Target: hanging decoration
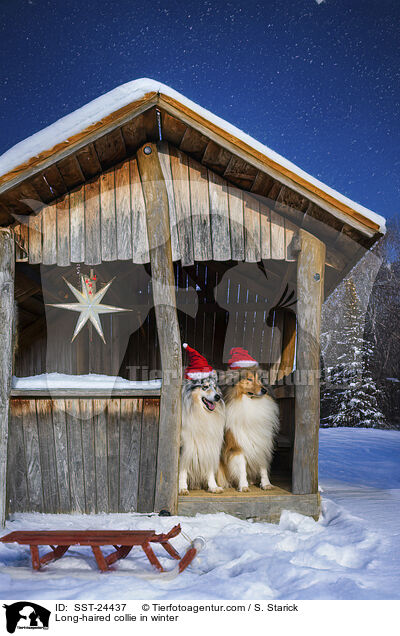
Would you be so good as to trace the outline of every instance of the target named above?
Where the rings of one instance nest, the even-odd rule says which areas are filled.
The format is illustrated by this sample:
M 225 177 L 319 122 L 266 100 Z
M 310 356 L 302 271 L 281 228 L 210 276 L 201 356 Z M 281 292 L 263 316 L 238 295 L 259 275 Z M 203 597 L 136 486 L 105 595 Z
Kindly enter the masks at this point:
M 132 311 L 133 310 L 102 304 L 101 302 L 114 280 L 114 278 L 106 284 L 96 293 L 96 276 L 92 270 L 90 276 L 84 275 L 80 275 L 82 292 L 77 289 L 63 277 L 63 279 L 78 302 L 76 303 L 48 304 L 46 305 L 75 312 L 80 313 L 71 342 L 73 342 L 86 323 L 90 322 L 94 327 L 105 345 L 106 343 L 100 318 L 101 314 L 117 313 L 121 312 Z

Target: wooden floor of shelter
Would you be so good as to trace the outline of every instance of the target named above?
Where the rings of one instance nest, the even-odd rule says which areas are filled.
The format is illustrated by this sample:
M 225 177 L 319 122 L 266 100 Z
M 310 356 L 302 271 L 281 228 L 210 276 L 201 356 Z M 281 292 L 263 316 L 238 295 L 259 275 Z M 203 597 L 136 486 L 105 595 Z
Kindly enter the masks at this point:
M 214 499 L 223 499 L 231 497 L 247 498 L 256 497 L 288 496 L 292 496 L 289 481 L 285 480 L 286 481 L 277 481 L 273 484 L 273 488 L 266 490 L 264 490 L 254 485 L 249 485 L 249 492 L 240 492 L 233 488 L 227 488 L 221 493 L 210 493 L 203 489 L 195 490 L 191 490 L 188 495 L 179 496 L 179 501 L 183 501 L 195 497 L 195 498 L 210 497 Z
M 251 485 L 248 492 L 239 492 L 233 488 L 227 488 L 221 493 L 210 493 L 205 490 L 191 490 L 188 495 L 179 495 L 178 500 L 178 514 L 182 515 L 193 516 L 197 514 L 217 513 L 221 512 L 234 515 L 243 519 L 263 520 L 275 523 L 279 521 L 282 511 L 289 510 L 318 519 L 320 507 L 320 494 L 294 495 L 291 491 L 291 484 L 287 476 L 271 478 L 273 489 L 263 490 L 255 485 Z

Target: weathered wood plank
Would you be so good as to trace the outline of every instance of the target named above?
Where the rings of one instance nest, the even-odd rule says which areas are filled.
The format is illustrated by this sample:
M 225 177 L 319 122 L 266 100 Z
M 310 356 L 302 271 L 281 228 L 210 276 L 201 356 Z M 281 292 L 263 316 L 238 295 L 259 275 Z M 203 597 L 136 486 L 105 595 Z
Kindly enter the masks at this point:
M 143 119 L 142 115 L 140 115 L 132 120 L 122 127 L 122 133 L 127 151 L 130 154 L 136 151 L 136 149 L 144 143 L 146 139 L 146 134 L 143 123 Z
M 53 164 L 46 169 L 43 174 L 46 181 L 50 187 L 55 199 L 56 198 L 61 197 L 67 192 L 67 188 L 60 173 L 56 164 Z
M 271 209 L 270 227 L 271 231 L 271 258 L 277 260 L 284 260 L 286 256 L 285 249 L 285 242 L 284 219 L 278 213 Z
M 119 489 L 119 512 L 130 512 L 137 511 L 138 501 L 139 466 L 143 402 L 142 400 L 126 399 L 122 399 L 121 404 L 120 427 L 120 453 L 119 476 L 120 480 Z
M 29 264 L 38 264 L 42 262 L 42 211 L 37 214 L 34 213 L 30 215 L 28 220 L 29 230 Z
M 285 223 L 285 244 L 286 256 L 285 254 L 286 261 L 290 261 L 295 262 L 297 257 L 297 245 L 296 240 L 298 227 L 293 223 L 289 220 L 285 218 L 284 225 Z
M 6 470 L 7 480 L 5 477 L 1 483 L 1 489 L 5 491 L 2 496 L 4 508 L 7 494 L 8 512 L 21 512 L 26 511 L 29 506 L 29 496 L 27 482 L 27 474 L 25 458 L 25 451 L 23 429 L 23 419 L 24 401 L 18 400 L 12 406 L 10 417 L 10 423 L 8 435 L 8 453 L 2 431 L 2 451 L 5 449 L 7 453 L 7 463 L 5 457 L 2 461 Z M 2 514 L 5 516 L 5 509 Z M 4 517 L 2 521 L 4 526 Z
M 97 156 L 97 154 L 93 144 L 91 143 L 81 149 L 77 151 L 76 156 L 79 163 L 81 169 L 86 179 L 90 179 L 101 172 L 101 166 Z
M 183 266 L 189 266 L 193 264 L 194 260 L 193 240 L 191 219 L 190 198 L 189 178 L 188 167 L 188 160 L 186 156 L 172 146 L 170 146 L 170 158 L 173 181 L 176 216 L 179 241 L 179 249 Z
M 65 404 L 67 419 L 68 455 L 70 482 L 71 512 L 85 513 L 85 492 L 84 481 L 81 422 L 80 415 L 79 400 L 66 399 Z
M 265 198 L 268 197 L 272 187 L 274 183 L 274 179 L 269 175 L 263 172 L 258 171 L 254 180 L 251 190 L 251 192 L 260 195 Z M 268 201 L 264 201 L 265 204 L 268 204 Z
M 231 250 L 231 256 L 232 260 L 242 261 L 245 259 L 244 238 L 244 227 L 243 204 L 243 192 L 230 184 L 228 186 L 228 198 L 230 222 Z
M 57 266 L 70 266 L 70 224 L 69 201 L 69 197 L 68 194 L 65 198 L 57 202 Z
M 54 438 L 52 416 L 52 404 L 51 400 L 38 400 L 36 404 L 39 445 L 43 490 L 43 502 L 44 512 L 54 513 L 59 511 L 59 501 L 57 483 L 57 474 L 55 452 Z M 34 402 L 31 408 L 34 409 Z
M 219 174 L 223 174 L 230 161 L 232 154 L 228 151 L 215 143 L 214 141 L 209 141 L 203 155 L 202 162 L 204 164 L 209 168 Z
M 261 231 L 259 207 L 259 203 L 257 199 L 244 191 L 243 195 L 244 203 L 244 216 L 245 238 L 245 258 L 246 262 L 257 262 L 261 260 L 261 253 L 260 249 L 261 239 Z
M 70 193 L 70 261 L 76 263 L 83 263 L 85 259 L 85 191 L 84 187 L 82 187 Z
M 231 256 L 231 242 L 229 222 L 228 189 L 226 181 L 218 175 L 208 169 L 209 192 L 210 202 L 211 230 L 213 254 L 213 260 L 220 261 L 230 260 Z
M 109 512 L 108 499 L 108 485 L 107 462 L 107 429 L 106 406 L 106 400 L 101 400 L 95 399 L 93 403 L 95 442 L 96 487 L 97 513 L 105 512 Z
M 139 476 L 138 507 L 138 512 L 151 512 L 158 509 L 155 500 L 156 480 L 158 471 L 157 468 L 157 455 L 160 456 L 160 449 L 164 455 L 169 455 L 168 448 L 159 449 L 159 402 L 155 400 L 145 399 L 143 402 L 143 408 L 141 434 L 140 463 Z M 171 510 L 170 506 L 166 509 Z
M 164 111 L 161 111 L 162 125 L 163 137 L 173 144 L 177 147 L 179 147 L 187 127 L 184 123 L 172 116 L 168 113 Z M 141 142 L 144 143 L 145 139 Z
M 35 401 L 31 400 L 25 400 L 21 402 L 21 406 L 24 440 L 24 447 L 26 467 L 26 477 L 28 489 L 28 499 L 25 511 L 29 510 L 41 512 L 44 511 L 42 473 L 39 439 L 39 434 L 37 422 L 37 417 Z
M 132 256 L 133 262 L 138 264 L 149 262 L 149 243 L 147 234 L 146 217 L 146 213 L 141 182 L 136 159 L 131 159 L 130 164 L 131 196 L 132 232 Z
M 115 261 L 117 258 L 117 246 L 116 223 L 115 194 L 115 171 L 112 169 L 100 175 L 100 194 L 101 200 L 100 204 L 101 210 L 101 245 L 102 261 Z
M 63 179 L 68 189 L 71 189 L 83 183 L 85 179 L 82 172 L 80 165 L 77 159 L 74 155 L 70 155 L 65 158 L 57 163 L 58 168 Z
M 100 208 L 100 181 L 97 179 L 85 184 L 85 263 L 89 265 L 96 265 L 101 263 L 101 231 Z
M 109 512 L 118 512 L 119 506 L 119 495 L 120 477 L 119 473 L 120 459 L 119 455 L 120 451 L 120 432 L 119 428 L 120 412 L 120 400 L 114 400 L 110 399 L 107 404 L 107 443 L 108 487 Z
M 170 224 L 167 191 L 160 163 L 156 144 L 145 144 L 151 147 L 151 154 L 145 154 L 142 147 L 137 153 L 137 157 L 146 205 L 146 215 L 149 240 L 154 302 L 163 377 L 160 404 L 160 415 L 157 463 L 157 474 L 154 504 L 155 511 L 165 508 L 175 513 L 177 504 L 177 483 L 181 417 L 181 387 L 182 367 L 180 334 L 176 308 L 175 282 L 172 257 L 171 240 L 165 241 L 165 237 L 169 235 Z
M 48 203 L 52 202 L 54 199 L 54 194 L 50 188 L 49 184 L 45 180 L 43 173 L 39 173 L 30 178 L 29 182 L 35 189 L 39 195 L 40 198 L 43 202 Z
M 270 378 L 270 383 L 272 386 L 276 382 L 281 361 L 282 355 L 282 344 L 284 323 L 283 312 L 280 310 L 275 311 L 273 330 L 271 337 L 270 362 L 269 374 Z
M 208 138 L 203 135 L 196 130 L 190 127 L 187 127 L 183 136 L 182 140 L 180 144 L 180 149 L 184 152 L 186 152 L 193 156 L 196 160 L 200 161 L 201 160 L 205 150 L 208 143 Z
M 261 259 L 271 259 L 271 213 L 270 208 L 266 205 L 260 201 L 260 214 L 261 236 Z
M 54 438 L 57 473 L 59 500 L 59 511 L 66 513 L 70 512 L 71 506 L 68 461 L 68 452 L 67 429 L 65 409 L 65 405 L 64 400 L 59 400 L 55 399 L 53 402 L 53 420 Z
M 297 494 L 318 493 L 318 443 L 320 411 L 320 389 L 319 384 L 320 332 L 321 310 L 323 299 L 324 279 L 325 245 L 315 237 L 299 229 L 300 249 L 297 265 L 297 322 L 296 373 L 308 374 L 308 384 L 297 383 L 295 397 L 295 437 L 293 461 L 293 492 Z
M 53 265 L 57 263 L 57 205 L 53 204 L 43 209 L 42 214 L 42 228 L 43 234 L 42 257 L 42 263 L 45 265 Z
M 144 111 L 141 115 L 142 120 L 142 124 L 145 134 L 145 140 L 152 141 L 157 141 L 159 138 L 158 124 L 157 121 L 156 108 L 152 107 Z
M 117 254 L 118 260 L 130 260 L 132 257 L 132 221 L 130 191 L 130 165 L 128 160 L 115 168 L 115 187 L 116 209 L 117 239 Z
M 95 446 L 94 426 L 93 417 L 93 404 L 92 400 L 80 400 L 79 403 L 82 432 L 82 442 L 83 468 L 85 491 L 85 513 L 92 514 L 96 513 L 96 501 L 97 497 L 96 486 Z
M 224 173 L 224 177 L 225 177 L 246 190 L 250 190 L 254 182 L 257 173 L 257 169 L 239 157 L 232 155 L 228 165 Z
M 180 252 L 179 243 L 176 208 L 175 203 L 174 188 L 172 178 L 170 159 L 170 153 L 168 143 L 160 141 L 159 144 L 159 155 L 160 163 L 164 178 L 167 190 L 169 208 L 170 218 L 170 230 L 171 236 L 172 256 L 173 262 L 180 260 L 181 256 Z
M 11 388 L 14 311 L 15 252 L 15 244 L 12 230 L 0 228 L 0 235 L 0 523 L 4 527 L 6 508 L 7 444 L 9 424 L 9 399 Z
M 20 229 L 21 231 L 21 225 L 19 224 L 14 226 L 13 227 L 13 232 L 15 243 L 15 258 L 16 262 L 20 262 L 25 260 L 25 254 L 23 248 L 22 250 L 21 234 Z
M 100 138 L 95 140 L 94 144 L 98 158 L 103 168 L 103 170 L 123 160 L 126 156 L 126 150 L 124 140 L 120 129 L 116 129 Z
M 22 246 L 23 246 L 25 253 L 25 260 L 26 262 L 29 258 L 29 226 L 25 223 L 21 223 L 20 228 L 20 241 Z
M 212 249 L 210 229 L 210 209 L 208 185 L 207 168 L 206 168 L 189 157 L 189 177 L 191 204 L 191 211 L 193 235 L 194 255 L 194 259 L 200 261 L 212 260 Z

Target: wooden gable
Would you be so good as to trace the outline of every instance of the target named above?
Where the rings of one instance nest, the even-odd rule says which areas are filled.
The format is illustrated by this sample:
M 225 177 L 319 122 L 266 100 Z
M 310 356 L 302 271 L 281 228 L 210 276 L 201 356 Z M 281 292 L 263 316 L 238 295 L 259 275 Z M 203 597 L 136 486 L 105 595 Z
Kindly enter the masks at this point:
M 193 265 L 195 261 L 234 261 L 257 262 L 266 259 L 281 261 L 295 261 L 293 249 L 296 224 L 277 210 L 273 201 L 245 192 L 173 146 L 163 142 L 161 146 L 160 158 L 168 193 L 170 213 L 170 226 L 173 260 L 180 261 L 183 266 Z M 149 254 L 144 197 L 136 158 L 131 158 L 101 174 L 42 208 L 39 212 L 20 218 L 14 229 L 17 246 L 17 262 L 26 260 L 31 264 L 56 265 L 64 267 L 77 262 L 93 265 L 116 260 L 129 260 L 137 264 L 149 263 Z

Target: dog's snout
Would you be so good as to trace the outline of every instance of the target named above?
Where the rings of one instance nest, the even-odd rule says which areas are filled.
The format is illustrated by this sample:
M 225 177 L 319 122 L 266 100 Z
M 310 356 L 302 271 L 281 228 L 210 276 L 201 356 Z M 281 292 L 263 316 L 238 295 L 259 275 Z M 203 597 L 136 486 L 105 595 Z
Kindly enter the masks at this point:
M 220 401 L 221 400 L 221 396 L 220 395 L 216 393 L 215 396 L 215 398 L 214 398 L 216 402 Z
M 267 389 L 264 387 L 262 387 L 261 390 L 261 394 L 265 395 L 267 393 Z

